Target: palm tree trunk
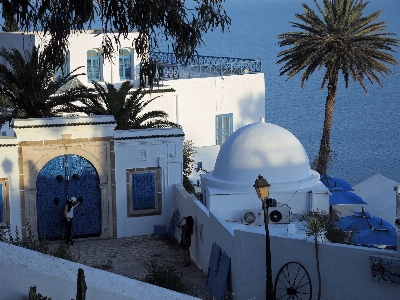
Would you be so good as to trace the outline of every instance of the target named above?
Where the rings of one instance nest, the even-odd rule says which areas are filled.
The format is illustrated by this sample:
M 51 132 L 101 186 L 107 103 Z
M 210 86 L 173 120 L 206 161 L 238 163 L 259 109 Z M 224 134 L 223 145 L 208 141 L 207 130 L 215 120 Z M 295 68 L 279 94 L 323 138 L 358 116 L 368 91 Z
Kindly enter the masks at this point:
M 317 241 L 318 235 L 315 235 L 314 240 L 315 244 L 316 256 L 317 267 L 318 281 L 318 298 L 316 299 L 320 300 L 321 298 L 321 289 L 322 283 L 320 271 L 319 255 L 318 240 Z
M 330 145 L 330 136 L 332 125 L 334 107 L 336 98 L 338 77 L 336 71 L 336 75 L 329 79 L 328 88 L 328 95 L 326 99 L 325 110 L 325 115 L 323 131 L 322 136 L 320 143 L 320 147 L 318 157 L 317 167 L 316 171 L 320 174 L 326 175 L 330 156 L 331 152 Z

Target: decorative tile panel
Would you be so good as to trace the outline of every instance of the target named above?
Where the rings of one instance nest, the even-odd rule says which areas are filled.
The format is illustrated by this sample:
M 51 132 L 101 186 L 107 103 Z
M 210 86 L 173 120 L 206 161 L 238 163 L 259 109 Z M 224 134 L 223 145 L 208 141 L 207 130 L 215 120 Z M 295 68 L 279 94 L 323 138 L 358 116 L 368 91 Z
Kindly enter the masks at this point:
M 400 284 L 400 260 L 387 257 L 370 256 L 370 261 L 372 276 L 373 281 L 379 281 L 384 282 Z
M 161 178 L 162 168 L 156 167 L 152 168 L 143 168 L 129 169 L 126 171 L 127 177 L 127 199 L 128 217 L 134 217 L 161 214 L 162 198 Z

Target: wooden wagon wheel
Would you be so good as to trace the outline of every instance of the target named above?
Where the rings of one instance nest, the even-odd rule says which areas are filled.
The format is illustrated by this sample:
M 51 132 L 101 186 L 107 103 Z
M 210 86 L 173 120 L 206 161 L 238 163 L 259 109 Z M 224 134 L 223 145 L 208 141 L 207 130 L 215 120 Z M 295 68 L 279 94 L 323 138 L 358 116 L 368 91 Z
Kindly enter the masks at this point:
M 281 268 L 277 275 L 275 282 L 275 286 L 274 291 L 276 300 L 312 300 L 312 287 L 311 280 L 309 274 L 305 268 L 300 263 L 294 262 L 288 262 Z

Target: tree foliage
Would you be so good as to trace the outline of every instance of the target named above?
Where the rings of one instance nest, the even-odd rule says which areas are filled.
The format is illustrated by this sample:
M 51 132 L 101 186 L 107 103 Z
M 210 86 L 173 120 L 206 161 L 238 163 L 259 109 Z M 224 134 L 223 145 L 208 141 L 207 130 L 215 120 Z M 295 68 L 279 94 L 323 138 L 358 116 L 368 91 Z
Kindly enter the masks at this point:
M 68 104 L 68 108 L 63 109 L 73 112 L 82 112 L 88 115 L 113 115 L 117 123 L 117 130 L 148 128 L 156 128 L 179 127 L 179 125 L 168 120 L 168 114 L 162 110 L 145 111 L 147 105 L 159 97 L 152 98 L 145 101 L 144 96 L 150 92 L 140 88 L 132 91 L 133 85 L 128 81 L 123 82 L 118 90 L 113 84 L 107 83 L 105 88 L 99 82 L 91 81 L 94 87 L 93 96 L 84 100 L 80 103 L 73 104 L 73 103 Z
M 190 175 L 192 174 L 192 170 L 195 163 L 194 156 L 197 152 L 194 147 L 193 141 L 191 140 L 185 140 L 183 146 L 183 185 L 184 187 L 187 191 L 189 193 L 195 194 L 195 188 L 194 186 L 190 180 Z
M 12 49 L 8 51 L 4 49 L 0 50 L 0 56 L 6 60 L 9 66 L 0 64 L 0 126 L 14 118 L 36 118 L 51 117 L 56 115 L 61 112 L 65 106 L 74 101 L 82 101 L 91 95 L 90 91 L 84 86 L 79 86 L 58 94 L 59 89 L 82 74 L 75 74 L 77 69 L 73 70 L 70 74 L 66 74 L 54 81 L 55 70 L 45 53 L 41 52 L 39 48 L 33 47 L 30 55 L 27 51 L 24 56 L 16 49 Z
M 3 13 L 4 23 L 1 27 L 3 32 L 15 32 L 19 31 L 19 29 L 17 21 L 15 16 L 7 14 L 8 13 Z
M 68 48 L 68 38 L 72 31 L 82 31 L 92 26 L 95 19 L 99 19 L 101 27 L 105 33 L 117 33 L 116 35 L 110 34 L 105 35 L 101 46 L 103 55 L 108 59 L 116 52 L 112 44 L 113 39 L 118 45 L 121 38 L 127 38 L 127 34 L 135 30 L 139 32 L 138 38 L 133 41 L 133 45 L 142 62 L 141 83 L 144 84 L 145 74 L 152 81 L 155 75 L 154 66 L 148 57 L 148 52 L 158 48 L 160 42 L 171 41 L 172 48 L 179 61 L 188 61 L 196 52 L 196 48 L 202 44 L 202 35 L 208 31 L 220 28 L 224 32 L 230 24 L 230 19 L 223 9 L 222 5 L 225 0 L 167 0 L 30 0 L 0 0 L 2 6 L 3 18 L 8 14 L 16 17 L 21 28 L 24 32 L 32 31 L 36 32 L 41 31 L 52 36 L 45 52 L 53 54 L 54 64 L 61 66 Z
M 328 90 L 325 107 L 325 117 L 316 170 L 321 174 L 326 174 L 330 156 L 332 156 L 330 145 L 330 134 L 332 126 L 333 113 L 337 90 L 339 73 L 342 73 L 346 88 L 348 87 L 350 78 L 359 83 L 367 94 L 367 90 L 364 80 L 382 85 L 379 75 L 384 77 L 393 73 L 386 64 L 396 65 L 397 61 L 390 52 L 394 52 L 394 47 L 398 46 L 399 40 L 393 37 L 395 35 L 385 31 L 387 26 L 385 22 L 377 22 L 381 11 L 375 12 L 369 15 L 364 15 L 364 10 L 368 3 L 361 0 L 322 0 L 322 6 L 315 0 L 314 1 L 317 7 L 317 13 L 307 5 L 303 4 L 304 14 L 294 14 L 300 22 L 291 22 L 292 26 L 300 30 L 278 35 L 280 47 L 289 46 L 290 48 L 280 52 L 278 64 L 283 64 L 280 70 L 280 75 L 287 74 L 288 80 L 300 73 L 301 78 L 301 87 L 303 87 L 309 76 L 317 70 L 324 69 L 321 90 L 326 86 Z

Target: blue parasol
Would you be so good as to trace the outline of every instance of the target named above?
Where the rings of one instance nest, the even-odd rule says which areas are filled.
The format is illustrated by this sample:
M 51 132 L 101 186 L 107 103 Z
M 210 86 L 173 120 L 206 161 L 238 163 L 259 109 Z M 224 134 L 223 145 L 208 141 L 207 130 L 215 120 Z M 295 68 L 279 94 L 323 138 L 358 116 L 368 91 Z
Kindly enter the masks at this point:
M 344 180 L 340 178 L 329 176 L 331 175 L 320 175 L 320 181 L 329 189 L 333 188 L 340 187 L 348 191 L 354 191 L 350 184 L 349 184 Z
M 341 187 L 333 187 L 335 188 L 330 188 L 329 191 L 331 195 L 329 197 L 329 205 L 344 205 L 363 204 L 367 204 L 361 197 Z
M 359 245 L 376 245 L 397 246 L 397 235 L 396 230 L 391 224 L 384 220 L 380 218 L 371 215 L 367 212 L 361 211 L 363 212 L 355 212 L 354 215 L 340 218 L 335 222 L 336 225 L 344 230 L 349 229 L 353 229 L 357 231 L 354 237 L 353 243 Z

